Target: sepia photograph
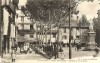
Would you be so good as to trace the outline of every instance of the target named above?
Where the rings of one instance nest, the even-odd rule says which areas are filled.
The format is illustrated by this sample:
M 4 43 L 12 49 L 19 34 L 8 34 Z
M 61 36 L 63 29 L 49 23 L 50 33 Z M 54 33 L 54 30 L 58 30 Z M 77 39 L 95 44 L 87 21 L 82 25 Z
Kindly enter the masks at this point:
M 45 63 L 99 63 L 100 61 L 100 36 L 100 0 L 0 0 L 0 63 Z

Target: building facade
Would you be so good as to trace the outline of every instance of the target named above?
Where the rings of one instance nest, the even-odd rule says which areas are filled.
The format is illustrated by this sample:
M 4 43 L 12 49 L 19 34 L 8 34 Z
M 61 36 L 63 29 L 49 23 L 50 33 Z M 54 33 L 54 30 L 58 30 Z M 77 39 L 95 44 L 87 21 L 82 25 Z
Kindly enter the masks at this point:
M 15 41 L 16 43 L 15 38 L 16 35 L 15 32 L 16 34 L 15 29 L 15 23 L 16 11 L 18 8 L 18 4 L 19 0 L 2 0 L 2 9 L 3 13 L 2 11 L 3 16 L 2 20 L 3 18 L 3 24 L 2 22 L 3 29 L 2 27 L 3 31 L 2 43 L 2 47 L 3 53 L 7 53 L 11 52 L 12 48 L 12 46 L 14 46 Z

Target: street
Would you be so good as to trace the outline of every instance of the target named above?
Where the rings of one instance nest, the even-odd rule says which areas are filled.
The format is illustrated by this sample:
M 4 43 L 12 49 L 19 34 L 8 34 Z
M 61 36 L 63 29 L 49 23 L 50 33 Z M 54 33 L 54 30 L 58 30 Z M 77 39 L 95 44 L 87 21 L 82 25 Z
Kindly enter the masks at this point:
M 16 61 L 19 60 L 46 60 L 46 58 L 38 54 L 32 53 L 30 54 L 26 54 L 16 55 Z
M 62 59 L 60 57 L 56 59 L 54 59 L 54 56 L 52 59 L 48 59 L 43 56 L 39 54 L 35 54 L 34 52 L 30 54 L 16 54 L 16 62 L 25 61 L 23 60 L 28 61 L 44 61 L 55 60 L 53 61 L 57 60 L 61 60 L 62 61 Z M 81 59 L 85 57 L 89 57 L 90 58 L 91 56 L 92 58 L 95 53 L 94 51 L 85 51 L 79 50 L 81 51 L 75 51 L 75 48 L 73 46 L 72 51 L 72 60 L 75 59 L 79 59 L 81 56 Z M 68 47 L 65 47 L 63 48 L 64 52 L 64 59 L 63 60 L 67 60 L 70 61 L 68 60 L 69 56 L 69 51 L 68 53 L 69 49 Z M 11 56 L 8 54 L 7 56 L 6 54 L 2 61 L 7 63 L 10 62 L 11 62 Z M 100 57 L 100 54 L 97 56 Z
M 17 54 L 16 56 L 16 60 L 20 60 L 23 59 L 28 60 L 26 59 L 31 60 L 49 60 L 47 59 L 41 55 L 39 54 L 35 54 L 34 52 L 30 54 Z M 92 56 L 96 53 L 93 51 L 81 51 L 83 50 L 77 51 L 76 52 L 75 47 L 73 47 L 72 50 L 72 58 L 80 57 L 87 56 Z M 68 47 L 64 47 L 63 49 L 64 53 L 63 51 L 64 57 L 64 59 L 68 59 L 69 57 L 69 51 L 68 53 L 69 49 Z M 55 57 L 51 58 L 54 59 L 54 58 Z M 60 58 L 61 57 L 57 58 L 60 59 Z
M 81 51 L 83 50 L 76 51 L 74 46 L 72 49 L 72 58 L 80 57 L 85 56 L 92 56 L 96 53 L 93 51 Z M 69 49 L 68 47 L 67 47 L 62 49 L 64 49 L 65 58 L 68 59 L 69 57 L 69 51 L 68 53 Z

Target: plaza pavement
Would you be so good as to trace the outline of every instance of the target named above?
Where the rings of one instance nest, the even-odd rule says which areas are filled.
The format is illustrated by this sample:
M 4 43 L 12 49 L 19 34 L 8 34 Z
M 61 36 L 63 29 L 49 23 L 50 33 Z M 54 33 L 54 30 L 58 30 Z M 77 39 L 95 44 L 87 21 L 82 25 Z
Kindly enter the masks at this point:
M 69 51 L 68 53 L 69 49 L 68 47 L 62 49 L 64 49 L 64 55 L 65 55 L 64 59 L 61 59 L 60 57 L 56 59 L 54 59 L 54 57 L 51 59 L 47 59 L 41 55 L 39 54 L 35 54 L 34 52 L 31 54 L 17 54 L 16 57 L 16 62 L 14 63 L 36 63 L 34 62 L 39 63 L 43 63 L 41 62 L 46 63 L 52 62 L 53 63 L 53 62 L 56 63 L 56 62 L 59 63 L 65 62 L 72 63 L 91 63 L 89 62 L 94 63 L 98 63 L 99 62 L 100 63 L 100 53 L 97 57 L 93 57 L 93 55 L 96 53 L 93 51 L 80 51 L 82 50 L 78 51 L 75 51 L 75 48 L 72 48 L 72 59 L 70 60 L 68 59 L 69 55 Z M 6 55 L 5 56 L 2 60 L 2 63 L 11 63 L 11 61 L 10 54 Z

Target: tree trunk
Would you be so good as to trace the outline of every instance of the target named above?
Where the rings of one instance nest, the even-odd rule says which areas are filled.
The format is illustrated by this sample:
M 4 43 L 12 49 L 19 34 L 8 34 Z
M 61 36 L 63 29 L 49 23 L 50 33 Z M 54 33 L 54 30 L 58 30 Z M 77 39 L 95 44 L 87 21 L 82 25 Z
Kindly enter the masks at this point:
M 38 27 L 36 22 L 36 42 L 38 39 Z

